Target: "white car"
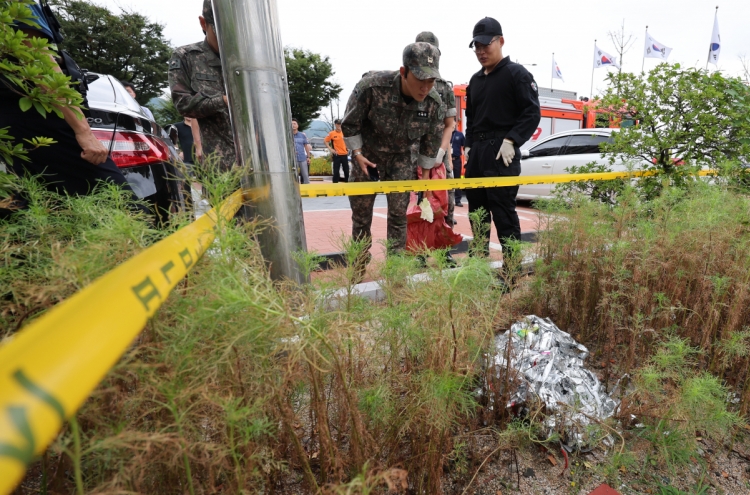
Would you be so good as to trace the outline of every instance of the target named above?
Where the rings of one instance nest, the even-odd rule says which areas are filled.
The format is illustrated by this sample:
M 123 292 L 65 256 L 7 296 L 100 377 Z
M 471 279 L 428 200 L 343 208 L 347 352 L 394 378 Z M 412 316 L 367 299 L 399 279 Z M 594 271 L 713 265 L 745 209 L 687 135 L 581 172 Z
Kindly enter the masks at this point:
M 312 149 L 311 152 L 312 156 L 315 158 L 327 157 L 331 153 L 325 144 L 324 138 L 320 137 L 312 137 L 308 139 Z
M 607 156 L 602 157 L 602 153 L 599 148 L 600 144 L 612 141 L 612 133 L 618 129 L 604 128 L 582 129 L 561 132 L 550 136 L 527 150 L 521 150 L 521 176 L 535 176 L 567 174 L 566 169 L 575 166 L 582 166 L 592 162 L 609 166 L 609 160 Z M 519 186 L 518 199 L 534 199 L 542 197 L 551 197 L 556 184 L 536 184 Z M 611 169 L 615 171 L 625 170 L 628 166 L 621 160 L 616 160 Z

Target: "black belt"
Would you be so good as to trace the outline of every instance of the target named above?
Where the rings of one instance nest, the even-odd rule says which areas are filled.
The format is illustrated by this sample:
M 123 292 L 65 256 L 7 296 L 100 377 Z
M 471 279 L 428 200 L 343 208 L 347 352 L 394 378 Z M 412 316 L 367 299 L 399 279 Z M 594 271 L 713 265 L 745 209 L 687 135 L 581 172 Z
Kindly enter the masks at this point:
M 476 134 L 475 141 L 479 142 L 494 139 L 500 139 L 504 138 L 507 134 L 507 132 L 497 131 L 491 131 L 489 132 L 481 132 Z

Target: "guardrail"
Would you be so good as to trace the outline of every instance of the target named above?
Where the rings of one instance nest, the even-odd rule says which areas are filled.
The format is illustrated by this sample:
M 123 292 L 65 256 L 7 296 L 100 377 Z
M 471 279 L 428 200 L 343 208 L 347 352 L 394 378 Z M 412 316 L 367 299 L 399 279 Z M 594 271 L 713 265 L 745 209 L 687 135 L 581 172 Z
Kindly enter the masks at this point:
M 23 476 L 27 465 L 49 445 L 65 422 L 73 415 L 121 356 L 179 282 L 199 260 L 215 238 L 215 228 L 220 218 L 230 219 L 242 205 L 243 193 L 238 190 L 220 206 L 219 210 L 213 209 L 199 219 L 120 265 L 22 329 L 0 348 L 0 494 L 9 494 Z M 610 173 L 469 179 L 374 182 L 301 185 L 300 190 L 303 197 L 335 196 L 502 186 L 599 180 L 640 177 L 654 174 L 650 172 L 614 172 Z M 245 191 L 245 198 L 270 193 L 267 188 L 254 191 Z M 713 171 L 703 171 L 700 175 L 710 175 Z

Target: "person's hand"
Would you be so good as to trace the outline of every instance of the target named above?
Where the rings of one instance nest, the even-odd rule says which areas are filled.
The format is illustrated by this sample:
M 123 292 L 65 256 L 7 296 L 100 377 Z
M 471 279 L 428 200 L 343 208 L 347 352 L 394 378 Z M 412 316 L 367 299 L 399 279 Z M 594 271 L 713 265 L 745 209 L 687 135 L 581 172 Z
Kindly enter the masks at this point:
M 195 160 L 199 162 L 199 163 L 202 162 L 203 158 L 203 152 L 202 148 L 198 147 L 196 147 L 195 152 Z
M 228 105 L 228 100 L 226 95 L 223 95 L 223 100 L 225 105 Z
M 468 161 L 469 157 L 469 153 L 471 148 L 469 147 L 465 147 L 464 150 L 464 155 L 467 161 Z
M 360 167 L 363 173 L 367 176 L 369 176 L 368 167 L 373 168 L 377 168 L 377 165 L 369 160 L 361 154 L 354 156 L 354 159 Z
M 515 152 L 514 143 L 509 140 L 503 140 L 501 147 L 496 157 L 496 160 L 500 160 L 501 156 L 506 167 L 508 167 L 512 161 L 515 156 Z
M 75 134 L 76 139 L 80 147 L 82 148 L 81 157 L 88 162 L 94 165 L 98 165 L 106 161 L 108 154 L 108 150 L 93 134 L 90 130 Z

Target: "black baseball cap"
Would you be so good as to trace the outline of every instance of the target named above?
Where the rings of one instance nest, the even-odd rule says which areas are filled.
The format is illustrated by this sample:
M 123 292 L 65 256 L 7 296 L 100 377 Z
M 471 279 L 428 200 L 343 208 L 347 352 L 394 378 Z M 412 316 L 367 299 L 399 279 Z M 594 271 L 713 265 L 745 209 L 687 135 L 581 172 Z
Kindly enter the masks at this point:
M 494 37 L 503 35 L 501 26 L 499 22 L 493 18 L 485 17 L 476 24 L 473 30 L 473 38 L 469 46 L 471 49 L 476 42 L 487 45 L 491 42 Z

